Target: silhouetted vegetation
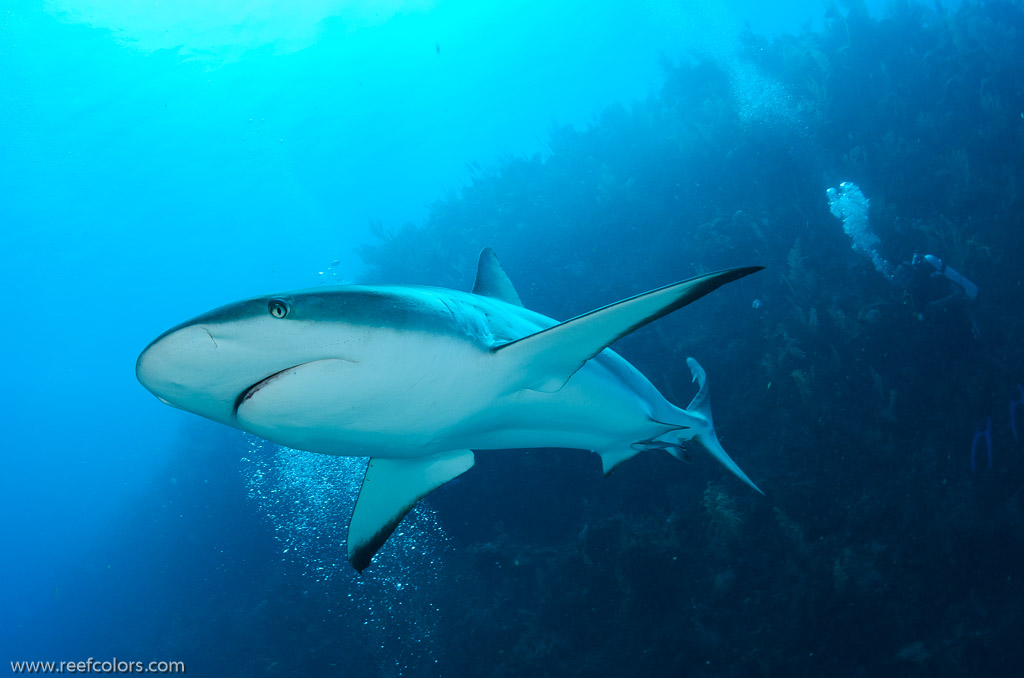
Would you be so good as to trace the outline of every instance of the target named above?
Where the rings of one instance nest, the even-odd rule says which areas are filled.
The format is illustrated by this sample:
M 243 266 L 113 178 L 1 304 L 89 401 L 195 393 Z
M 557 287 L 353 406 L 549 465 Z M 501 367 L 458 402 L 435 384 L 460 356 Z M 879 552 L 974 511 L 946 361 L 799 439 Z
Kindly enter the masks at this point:
M 663 455 L 643 456 L 603 481 L 597 461 L 585 455 L 532 453 L 520 464 L 482 455 L 474 475 L 436 500 L 443 506 L 474 502 L 474 520 L 501 521 L 501 528 L 465 537 L 458 572 L 460 619 L 446 630 L 448 647 L 473 647 L 453 663 L 472 675 L 680 675 L 704 667 L 714 675 L 1011 675 L 1022 663 L 1016 632 L 1024 626 L 1019 565 L 1024 554 L 1024 449 L 1010 435 L 1007 400 L 1024 374 L 1022 294 L 1021 163 L 1024 158 L 1024 10 L 1020 2 L 969 2 L 955 12 L 897 1 L 883 20 L 871 19 L 859 4 L 830 9 L 826 30 L 771 40 L 745 35 L 739 64 L 700 58 L 673 67 L 661 92 L 645 101 L 609 110 L 588 130 L 555 129 L 547 156 L 509 160 L 434 207 L 425 225 L 405 227 L 363 252 L 373 281 L 417 282 L 468 289 L 479 248 L 494 246 L 528 306 L 560 319 L 703 270 L 761 263 L 770 269 L 624 340 L 616 347 L 682 405 L 692 392 L 683 357 L 695 355 L 708 367 L 716 416 L 725 446 L 769 495 L 762 499 L 735 483 L 706 485 L 723 473 L 701 459 L 690 469 Z M 845 180 L 857 182 L 872 201 L 871 219 L 887 259 L 906 262 L 915 251 L 935 254 L 979 283 L 978 302 L 931 314 L 920 297 L 878 274 L 849 241 L 827 207 L 825 189 Z M 971 438 L 989 415 L 993 421 L 994 467 L 990 470 L 981 447 L 976 474 L 970 471 Z M 535 479 L 557 466 L 567 484 L 556 487 Z M 538 519 L 547 524 L 545 539 L 528 529 Z
M 566 451 L 479 454 L 475 469 L 429 497 L 454 547 L 428 587 L 399 591 L 359 618 L 351 602 L 374 576 L 374 569 L 315 580 L 277 547 L 236 472 L 247 444 L 198 427 L 126 529 L 153 537 L 131 545 L 139 559 L 111 564 L 83 558 L 83 590 L 70 592 L 92 616 L 66 658 L 134 650 L 135 658 L 184 658 L 193 670 L 220 675 L 475 676 L 994 676 L 1017 675 L 1024 660 L 1018 636 L 1024 627 L 1024 444 L 1011 438 L 1007 400 L 1024 377 L 1021 194 L 1024 145 L 1024 6 L 1019 2 L 969 2 L 954 13 L 900 1 L 879 21 L 853 2 L 829 8 L 827 28 L 771 41 L 745 35 L 737 57 L 696 57 L 670 67 L 662 90 L 645 101 L 607 110 L 589 130 L 555 129 L 545 156 L 509 159 L 434 206 L 423 225 L 373 224 L 380 244 L 362 250 L 371 280 L 470 288 L 477 253 L 494 246 L 527 306 L 560 319 L 709 269 L 761 263 L 769 268 L 622 340 L 616 346 L 672 400 L 685 406 L 693 392 L 684 357 L 696 356 L 707 369 L 721 442 L 768 496 L 755 495 L 702 454 L 689 467 L 659 452 L 640 455 L 604 479 L 596 455 Z M 881 276 L 849 240 L 827 206 L 825 190 L 841 181 L 856 181 L 872 201 L 871 219 L 885 257 L 895 264 L 917 252 L 938 255 L 979 283 L 978 301 L 936 307 L 928 296 Z M 982 442 L 975 473 L 970 469 L 971 438 L 990 415 L 994 456 L 990 470 Z M 407 639 L 376 621 L 388 604 L 423 633 Z M 140 609 L 132 585 L 164 591 L 162 610 Z M 341 538 L 320 555 L 347 569 Z M 120 532 L 99 541 L 124 547 Z M 167 570 L 135 572 L 154 561 Z M 147 620 L 128 629 L 124 615 Z

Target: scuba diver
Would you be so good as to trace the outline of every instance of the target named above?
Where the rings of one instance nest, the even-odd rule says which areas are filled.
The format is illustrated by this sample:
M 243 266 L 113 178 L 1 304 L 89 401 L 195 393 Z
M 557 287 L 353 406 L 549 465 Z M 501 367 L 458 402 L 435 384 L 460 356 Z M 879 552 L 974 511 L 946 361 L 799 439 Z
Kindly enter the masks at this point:
M 959 359 L 949 366 L 960 370 L 959 378 L 976 393 L 994 393 L 993 377 L 1004 367 L 987 346 L 972 313 L 972 305 L 980 291 L 975 283 L 934 255 L 915 253 L 910 261 L 901 263 L 895 270 L 879 251 L 881 240 L 872 230 L 869 218 L 870 201 L 853 182 L 843 182 L 837 187 L 826 189 L 830 212 L 842 222 L 843 230 L 850 238 L 853 249 L 868 257 L 878 273 L 890 281 L 916 319 L 932 325 L 918 337 L 946 355 L 958 355 Z M 976 473 L 980 456 L 991 470 L 993 466 L 993 419 L 987 415 L 975 432 L 970 447 L 970 470 Z M 1015 397 L 1011 396 L 1009 408 L 1011 430 L 1015 443 L 1019 438 L 1017 421 L 1021 416 L 1017 410 L 1024 411 L 1024 386 L 1017 384 Z
M 984 342 L 971 311 L 971 305 L 979 294 L 977 285 L 937 257 L 915 253 L 911 261 L 900 264 L 893 278 L 894 284 L 903 290 L 915 310 L 916 317 L 921 321 L 935 322 L 941 319 L 951 320 L 950 327 L 962 327 L 964 318 L 969 323 L 973 340 L 984 347 Z M 982 424 L 974 433 L 970 447 L 970 471 L 975 474 L 983 458 L 989 470 L 993 468 L 992 416 L 987 416 Z M 1010 401 L 1010 421 L 1015 442 L 1017 439 L 1016 408 L 1024 405 L 1024 387 L 1018 385 L 1021 395 L 1019 401 Z M 982 354 L 990 355 L 986 349 Z
M 971 305 L 978 295 L 978 287 L 970 280 L 937 257 L 929 254 L 923 255 L 915 253 L 911 261 L 900 263 L 893 277 L 893 284 L 902 289 L 915 310 L 915 314 L 919 320 L 933 322 L 941 318 L 966 318 L 972 330 L 973 337 L 980 341 L 980 332 L 971 312 Z

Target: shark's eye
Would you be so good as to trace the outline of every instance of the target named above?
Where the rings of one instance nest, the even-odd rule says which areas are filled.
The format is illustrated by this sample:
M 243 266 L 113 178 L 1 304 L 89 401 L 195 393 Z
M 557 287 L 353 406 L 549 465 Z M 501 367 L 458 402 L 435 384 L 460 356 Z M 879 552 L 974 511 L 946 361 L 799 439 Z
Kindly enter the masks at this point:
M 280 319 L 286 317 L 289 312 L 289 306 L 286 301 L 279 299 L 274 299 L 269 302 L 268 311 L 274 317 Z

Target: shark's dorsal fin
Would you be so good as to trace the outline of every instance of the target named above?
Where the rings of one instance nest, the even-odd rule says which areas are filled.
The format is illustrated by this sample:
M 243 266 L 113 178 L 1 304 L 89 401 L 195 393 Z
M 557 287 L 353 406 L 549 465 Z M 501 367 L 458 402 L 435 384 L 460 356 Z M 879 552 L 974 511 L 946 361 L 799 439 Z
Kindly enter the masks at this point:
M 472 293 L 494 298 L 515 305 L 522 307 L 522 302 L 511 281 L 508 277 L 493 250 L 489 247 L 482 250 L 478 262 L 477 274 Z
M 547 392 L 557 392 L 583 364 L 619 338 L 707 294 L 725 284 L 760 270 L 764 267 L 745 267 L 725 270 L 700 276 L 650 291 L 601 308 L 533 334 L 492 349 L 494 353 L 516 364 L 516 373 L 523 378 L 518 387 Z
M 349 526 L 347 544 L 349 562 L 361 572 L 408 512 L 418 500 L 438 487 L 460 475 L 474 465 L 474 456 L 471 450 L 459 450 L 451 452 L 412 458 L 372 458 L 369 462 Z

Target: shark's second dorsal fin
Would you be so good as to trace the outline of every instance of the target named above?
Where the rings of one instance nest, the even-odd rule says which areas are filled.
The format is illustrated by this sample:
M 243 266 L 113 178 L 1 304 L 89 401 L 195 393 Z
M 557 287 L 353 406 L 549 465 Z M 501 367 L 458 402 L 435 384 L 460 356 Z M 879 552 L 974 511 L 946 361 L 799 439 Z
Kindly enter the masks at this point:
M 472 292 L 476 294 L 491 297 L 515 305 L 522 307 L 522 302 L 511 281 L 508 277 L 493 250 L 489 247 L 482 250 L 479 259 L 476 279 Z
M 764 267 L 745 267 L 725 270 L 700 276 L 650 291 L 604 307 L 493 349 L 500 357 L 516 362 L 516 373 L 522 377 L 519 387 L 545 392 L 557 392 L 583 364 L 621 337 L 707 294 L 725 284 L 760 270 Z

